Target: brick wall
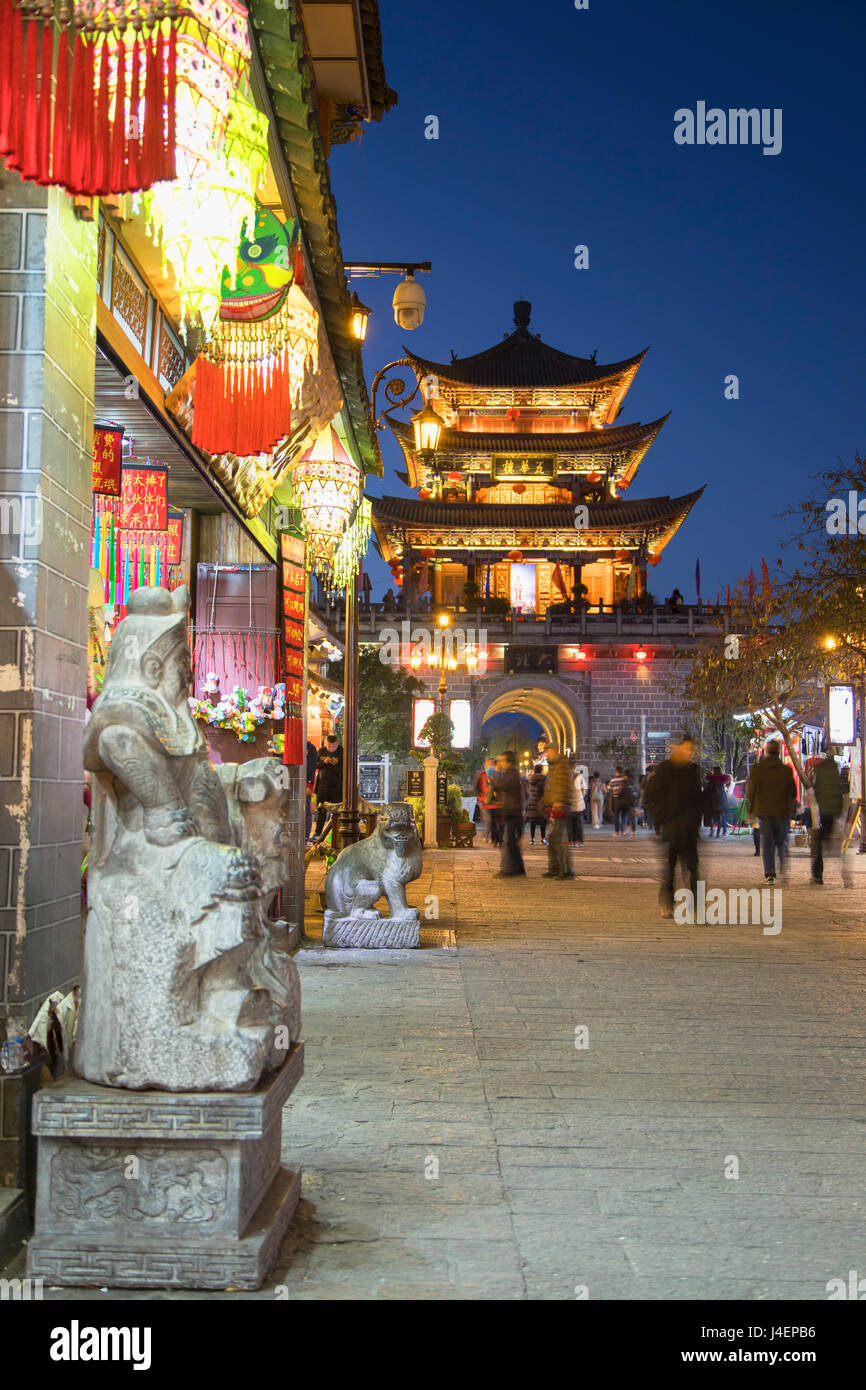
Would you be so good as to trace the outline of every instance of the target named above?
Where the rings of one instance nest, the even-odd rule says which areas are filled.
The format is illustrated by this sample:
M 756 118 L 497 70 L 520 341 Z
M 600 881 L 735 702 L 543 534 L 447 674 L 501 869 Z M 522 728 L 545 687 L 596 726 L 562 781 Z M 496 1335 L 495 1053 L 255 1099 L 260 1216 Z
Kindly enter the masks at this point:
M 561 694 L 571 707 L 581 733 L 578 751 L 582 759 L 603 772 L 611 772 L 613 767 L 597 754 L 598 743 L 612 737 L 629 739 L 634 731 L 640 737 L 641 715 L 645 715 L 647 730 L 675 733 L 683 727 L 684 719 L 679 693 L 680 665 L 674 658 L 661 657 L 640 664 L 632 659 L 596 658 L 576 671 L 562 667 L 554 678 L 505 676 L 500 666 L 471 679 L 464 669 L 448 674 L 447 702 L 454 698 L 473 698 L 473 735 L 479 737 L 479 708 L 500 692 L 525 687 L 534 679 L 540 686 Z M 428 697 L 438 701 L 439 670 L 427 672 L 423 669 L 416 673 L 428 687 Z M 517 706 L 513 708 L 532 714 L 527 703 Z
M 28 1025 L 39 1002 L 53 989 L 69 989 L 77 976 L 80 944 L 80 869 L 83 820 L 81 746 L 85 701 L 96 284 L 96 228 L 73 218 L 70 199 L 57 189 L 39 189 L 0 171 L 0 635 L 0 1037 L 6 1015 Z

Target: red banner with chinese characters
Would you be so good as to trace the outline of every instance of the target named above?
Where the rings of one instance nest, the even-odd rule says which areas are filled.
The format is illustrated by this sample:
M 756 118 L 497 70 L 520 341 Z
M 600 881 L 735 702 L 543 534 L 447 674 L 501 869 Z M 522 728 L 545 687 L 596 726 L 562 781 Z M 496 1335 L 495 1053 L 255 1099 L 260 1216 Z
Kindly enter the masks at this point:
M 306 574 L 303 566 L 298 566 L 284 560 L 283 565 L 283 582 L 284 588 L 290 590 L 305 593 Z
M 285 654 L 285 669 L 287 674 L 303 678 L 304 670 L 304 661 L 303 652 L 287 646 Z
M 120 497 L 121 491 L 123 426 L 97 425 L 93 430 L 92 463 L 92 492 L 96 494 Z
M 291 765 L 302 765 L 305 761 L 304 737 L 304 644 L 306 597 L 305 540 L 298 530 L 281 533 L 281 554 L 283 562 L 283 606 L 285 618 L 285 632 L 286 692 L 285 697 L 286 719 L 283 763 Z
M 121 499 L 121 527 L 125 530 L 166 532 L 167 528 L 168 511 L 167 496 L 167 470 L 163 468 L 136 467 L 123 468 Z
M 183 512 L 169 507 L 167 518 L 166 565 L 180 565 L 182 557 L 183 523 Z
M 284 590 L 284 613 L 287 618 L 303 623 L 305 615 L 305 596 L 301 593 L 295 593 L 289 590 Z

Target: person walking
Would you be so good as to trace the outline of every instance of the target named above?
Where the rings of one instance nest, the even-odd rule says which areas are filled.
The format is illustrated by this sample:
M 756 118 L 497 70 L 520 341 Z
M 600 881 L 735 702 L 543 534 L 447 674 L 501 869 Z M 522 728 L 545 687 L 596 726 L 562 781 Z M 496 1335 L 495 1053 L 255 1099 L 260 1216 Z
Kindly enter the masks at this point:
M 696 764 L 696 743 L 690 736 L 686 735 L 671 746 L 670 757 L 658 765 L 647 782 L 645 793 L 654 823 L 666 847 L 659 896 L 662 917 L 673 917 L 675 873 L 678 862 L 693 895 L 697 896 L 698 868 L 698 840 L 702 814 L 703 792 L 700 771 Z
M 589 788 L 590 798 L 591 823 L 593 828 L 601 828 L 603 821 L 603 812 L 604 800 L 607 787 L 599 772 L 595 771 L 592 775 Z
M 542 765 L 537 762 L 529 779 L 529 796 L 527 804 L 527 816 L 531 845 L 535 845 L 535 832 L 538 827 L 541 845 L 546 844 L 545 825 L 545 813 L 543 803 L 543 797 L 545 782 L 545 773 Z
M 572 847 L 583 846 L 584 841 L 583 820 L 586 803 L 587 785 L 582 766 L 575 763 L 572 768 L 573 790 L 573 800 L 570 818 L 570 831 L 569 838 Z
M 516 766 L 514 753 L 507 749 L 497 762 L 498 780 L 497 789 L 500 800 L 503 835 L 501 841 L 500 869 L 494 877 L 525 876 L 525 868 L 520 848 L 520 838 L 522 829 L 524 809 L 523 792 L 520 775 Z
M 325 744 L 318 750 L 318 764 L 315 777 L 315 790 L 317 805 L 316 838 L 321 836 L 327 816 L 326 803 L 336 804 L 342 802 L 343 760 L 343 750 L 335 733 L 329 733 L 326 737 Z
M 747 790 L 751 810 L 759 819 L 765 883 L 775 883 L 777 852 L 780 872 L 784 877 L 787 869 L 788 853 L 788 826 L 796 808 L 796 786 L 791 768 L 782 761 L 779 740 L 772 740 L 768 744 L 763 758 L 752 767 Z
M 487 756 L 482 766 L 475 774 L 472 785 L 484 827 L 484 837 L 487 842 L 491 843 L 491 819 L 489 811 L 486 809 L 490 784 L 491 775 L 495 766 L 494 758 Z
M 730 776 L 722 771 L 721 766 L 716 763 L 706 778 L 705 790 L 707 794 L 707 805 L 710 833 L 714 830 L 716 838 L 727 835 L 728 791 L 731 781 Z
M 543 803 L 548 809 L 548 869 L 543 876 L 559 879 L 574 878 L 567 836 L 568 818 L 572 808 L 574 786 L 570 764 L 554 745 L 547 747 L 548 772 L 543 795 Z
M 496 847 L 501 847 L 503 835 L 502 812 L 502 801 L 500 791 L 500 775 L 499 764 L 490 756 L 486 761 L 485 772 L 486 779 L 482 809 L 487 813 L 489 828 L 489 842 Z
M 310 841 L 312 825 L 312 816 L 311 799 L 314 787 L 318 765 L 318 752 L 314 744 L 308 738 L 306 746 L 306 778 L 305 795 L 306 817 L 306 841 Z
M 811 868 L 811 884 L 823 885 L 824 859 L 825 850 L 829 854 L 836 820 L 843 812 L 843 786 L 841 774 L 831 750 L 818 764 L 813 773 L 813 787 L 820 817 L 818 825 L 812 827 L 811 842 L 812 861 Z M 842 852 L 840 844 L 840 852 L 843 886 L 850 889 L 852 882 L 847 864 L 847 856 Z
M 630 819 L 630 813 L 634 805 L 635 798 L 633 786 L 628 772 L 617 766 L 615 772 L 608 785 L 611 798 L 611 807 L 614 818 L 614 837 L 624 836 Z M 633 824 L 631 833 L 635 833 Z

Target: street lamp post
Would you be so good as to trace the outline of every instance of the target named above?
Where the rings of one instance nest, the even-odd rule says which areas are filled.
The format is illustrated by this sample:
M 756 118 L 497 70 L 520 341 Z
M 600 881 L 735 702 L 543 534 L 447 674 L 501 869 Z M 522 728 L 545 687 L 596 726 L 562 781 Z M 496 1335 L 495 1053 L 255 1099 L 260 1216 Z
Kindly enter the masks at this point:
M 866 797 L 863 792 L 866 788 L 866 669 L 861 680 L 860 699 L 860 837 L 859 854 L 866 854 Z
M 345 602 L 344 712 L 343 766 L 342 804 L 337 814 L 336 839 L 339 851 L 360 839 L 358 793 L 358 572 L 347 586 Z

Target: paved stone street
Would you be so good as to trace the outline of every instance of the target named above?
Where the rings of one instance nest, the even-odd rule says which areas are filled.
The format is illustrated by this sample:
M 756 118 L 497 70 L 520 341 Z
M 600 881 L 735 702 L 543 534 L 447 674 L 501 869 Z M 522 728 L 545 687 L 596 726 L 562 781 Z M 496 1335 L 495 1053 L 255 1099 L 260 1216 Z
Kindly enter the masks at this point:
M 826 1280 L 866 1266 L 862 1219 L 866 1044 L 861 995 L 866 966 L 865 859 L 855 860 L 855 889 L 841 892 L 837 861 L 828 865 L 826 889 L 809 888 L 806 851 L 794 853 L 780 934 L 764 935 L 761 926 L 687 927 L 660 918 L 656 904 L 656 842 L 648 835 L 617 842 L 604 830 L 575 853 L 576 883 L 543 880 L 544 850 L 529 851 L 527 880 L 494 880 L 495 857 L 489 850 L 430 854 L 412 901 L 438 894 L 442 926 L 456 928 L 458 948 L 371 959 L 307 955 L 303 972 L 309 1068 L 285 1125 L 288 1152 L 301 1154 L 315 1222 L 284 1282 L 299 1297 L 573 1298 L 578 1284 L 594 1299 L 826 1298 Z M 749 838 L 703 845 L 707 882 L 714 886 L 762 884 Z M 588 1048 L 575 1047 L 580 1027 L 588 1028 Z
M 825 889 L 809 888 L 806 851 L 793 853 L 781 933 L 768 936 L 759 926 L 683 926 L 660 918 L 656 902 L 656 843 L 650 835 L 616 842 L 605 829 L 575 853 L 576 882 L 543 880 L 544 849 L 527 851 L 527 879 L 495 880 L 496 856 L 489 850 L 429 853 L 409 899 L 422 906 L 438 896 L 441 928 L 456 930 L 457 947 L 395 952 L 304 952 L 301 957 L 308 1071 L 285 1113 L 284 1156 L 304 1164 L 304 1201 L 272 1282 L 258 1295 L 206 1295 L 273 1299 L 280 1284 L 292 1299 L 574 1299 L 581 1285 L 592 1299 L 826 1299 L 826 1280 L 866 1268 L 863 1198 L 866 1042 L 861 993 L 866 969 L 866 858 L 854 858 L 855 888 L 841 891 L 838 860 L 827 865 Z M 764 881 L 749 838 L 702 844 L 702 867 L 710 886 L 755 886 Z

